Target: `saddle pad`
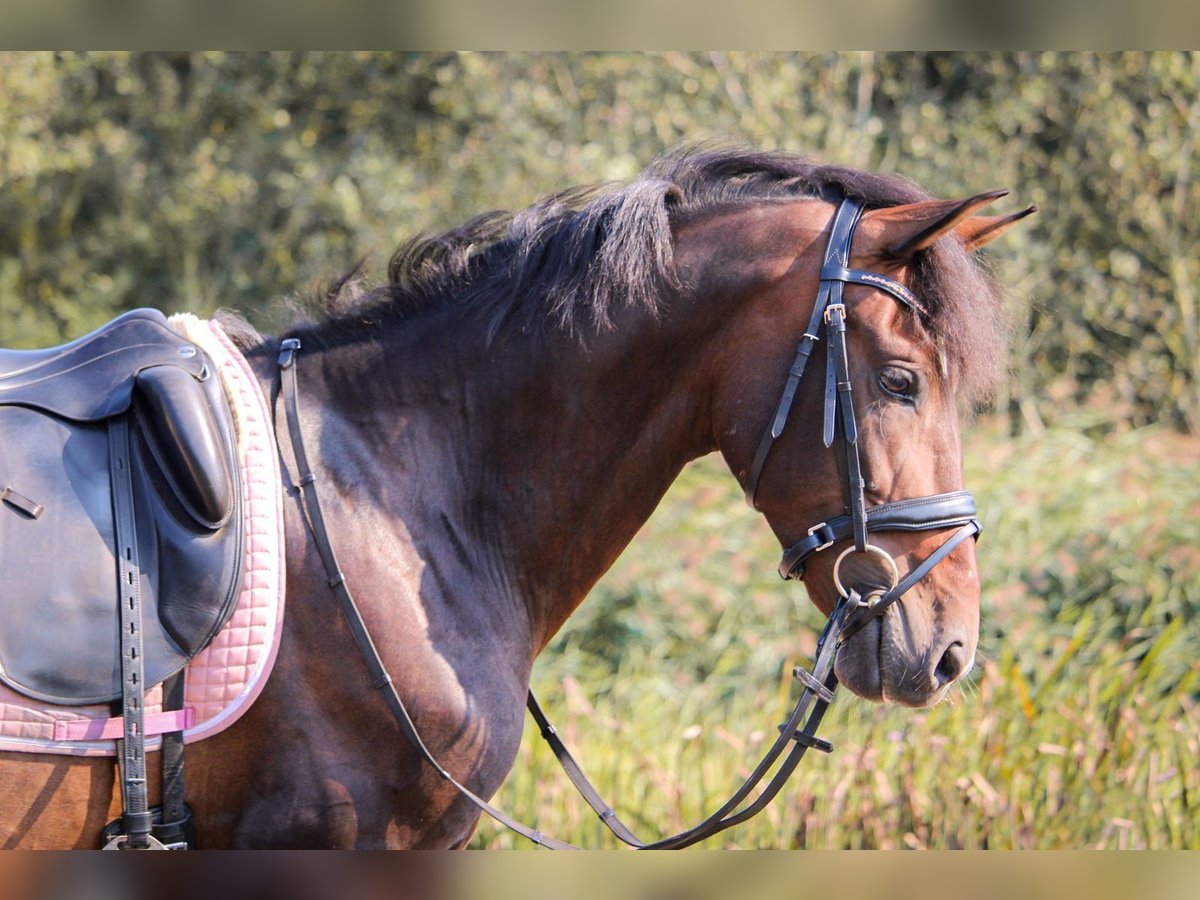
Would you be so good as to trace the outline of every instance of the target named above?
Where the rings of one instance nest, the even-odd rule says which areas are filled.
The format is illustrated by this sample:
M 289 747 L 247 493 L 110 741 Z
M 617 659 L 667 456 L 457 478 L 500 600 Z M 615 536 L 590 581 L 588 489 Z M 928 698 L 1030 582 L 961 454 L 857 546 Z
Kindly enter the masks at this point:
M 218 324 L 188 315 L 172 316 L 170 325 L 208 353 L 217 367 L 234 415 L 243 490 L 243 510 L 245 534 L 244 579 L 233 615 L 211 643 L 187 664 L 183 713 L 162 715 L 162 691 L 159 685 L 146 693 L 147 734 L 156 720 L 164 723 L 159 732 L 183 726 L 185 742 L 191 743 L 218 733 L 236 721 L 259 695 L 274 664 L 283 622 L 284 598 L 282 497 L 280 473 L 270 411 L 250 367 Z M 58 706 L 32 700 L 0 684 L 0 750 L 87 756 L 115 756 L 110 706 Z M 158 749 L 162 739 L 148 736 L 147 750 Z

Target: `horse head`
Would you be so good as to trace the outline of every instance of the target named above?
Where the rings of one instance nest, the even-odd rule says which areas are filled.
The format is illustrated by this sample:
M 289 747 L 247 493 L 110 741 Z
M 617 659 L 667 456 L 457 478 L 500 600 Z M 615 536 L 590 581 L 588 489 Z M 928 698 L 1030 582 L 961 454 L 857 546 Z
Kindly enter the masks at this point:
M 965 401 L 1001 367 L 997 292 L 970 253 L 1034 209 L 1001 218 L 974 215 L 979 208 L 1005 192 L 995 192 L 960 201 L 924 201 L 864 210 L 861 203 L 796 202 L 741 215 L 739 246 L 764 248 L 732 263 L 750 289 L 726 335 L 721 371 L 727 376 L 714 391 L 714 425 L 718 447 L 786 549 L 781 575 L 803 578 L 812 601 L 828 616 L 843 597 L 863 606 L 882 600 L 879 614 L 862 616 L 839 650 L 835 672 L 839 680 L 862 697 L 917 707 L 933 705 L 972 668 L 979 634 L 980 584 L 972 536 L 978 532 L 973 500 L 964 490 L 959 418 Z

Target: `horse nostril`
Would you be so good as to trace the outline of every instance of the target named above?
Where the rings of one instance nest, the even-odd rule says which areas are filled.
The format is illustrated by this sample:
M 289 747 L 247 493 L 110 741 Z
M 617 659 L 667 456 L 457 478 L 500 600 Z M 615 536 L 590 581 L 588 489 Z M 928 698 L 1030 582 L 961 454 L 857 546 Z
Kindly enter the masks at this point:
M 945 650 L 935 669 L 935 679 L 939 688 L 955 681 L 965 670 L 968 660 L 966 649 L 961 641 L 954 641 Z

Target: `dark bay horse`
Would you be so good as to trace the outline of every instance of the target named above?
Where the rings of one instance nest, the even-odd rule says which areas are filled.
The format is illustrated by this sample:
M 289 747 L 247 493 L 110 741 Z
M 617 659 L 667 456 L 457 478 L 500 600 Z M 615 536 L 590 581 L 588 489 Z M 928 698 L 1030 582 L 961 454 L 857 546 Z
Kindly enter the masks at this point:
M 514 763 L 533 661 L 648 517 L 686 462 L 718 450 L 743 487 L 814 303 L 832 213 L 843 196 L 865 204 L 849 264 L 906 284 L 921 302 L 915 312 L 869 284 L 846 285 L 847 335 L 867 497 L 875 504 L 962 489 L 959 406 L 988 387 L 1003 365 L 999 293 L 969 253 L 1017 219 L 975 215 L 985 199 L 940 202 L 899 178 L 813 164 L 784 154 L 708 149 L 670 153 L 625 188 L 553 197 L 513 215 L 490 214 L 443 235 L 409 243 L 393 258 L 388 285 L 372 289 L 345 287 L 316 322 L 297 327 L 304 428 L 330 532 L 372 635 L 425 741 L 449 770 L 485 798 L 497 789 Z M 202 847 L 454 847 L 467 842 L 480 814 L 419 759 L 378 696 L 326 586 L 327 579 L 293 493 L 285 499 L 289 608 L 276 669 L 256 706 L 229 730 L 188 748 L 188 791 Z M 835 669 L 842 683 L 864 698 L 921 707 L 934 703 L 973 665 L 981 592 L 972 542 L 967 541 L 881 617 L 842 646 Z M 120 812 L 112 761 L 6 753 L 0 760 L 0 838 L 10 846 L 95 847 L 100 826 Z M 821 444 L 822 377 L 802 381 L 792 416 L 757 484 L 756 504 L 785 548 L 845 506 L 837 459 Z M 222 321 L 249 358 L 268 397 L 278 391 L 278 343 L 228 315 Z M 872 536 L 908 571 L 945 535 L 896 531 Z M 804 576 L 812 601 L 828 615 L 838 597 L 830 576 L 838 546 L 814 555 Z M 843 570 L 851 582 L 876 577 L 868 566 Z M 813 368 L 823 373 L 824 345 L 816 345 Z M 293 460 L 285 431 L 280 427 L 282 457 Z

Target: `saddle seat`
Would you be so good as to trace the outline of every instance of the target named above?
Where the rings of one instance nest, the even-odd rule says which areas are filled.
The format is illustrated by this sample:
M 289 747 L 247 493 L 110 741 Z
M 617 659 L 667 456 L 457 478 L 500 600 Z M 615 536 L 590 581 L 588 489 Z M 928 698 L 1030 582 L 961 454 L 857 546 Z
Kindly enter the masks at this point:
M 20 404 L 43 408 L 76 421 L 95 421 L 123 411 L 128 406 L 133 378 L 140 370 L 157 365 L 175 365 L 197 377 L 201 376 L 204 363 L 197 349 L 173 331 L 161 311 L 150 309 L 137 309 L 124 314 L 91 333 L 64 345 L 45 349 L 21 350 L 0 349 L 0 404 Z
M 117 546 L 110 464 L 127 453 L 130 467 L 143 614 L 145 682 L 150 687 L 178 671 L 211 640 L 233 610 L 242 578 L 241 493 L 233 419 L 216 370 L 207 354 L 172 330 L 161 311 L 146 309 L 129 312 L 80 339 L 46 350 L 0 350 L 0 569 L 5 575 L 0 597 L 0 680 L 29 697 L 64 704 L 98 704 L 122 697 L 117 574 Z M 113 440 L 128 442 L 123 450 L 114 449 Z

